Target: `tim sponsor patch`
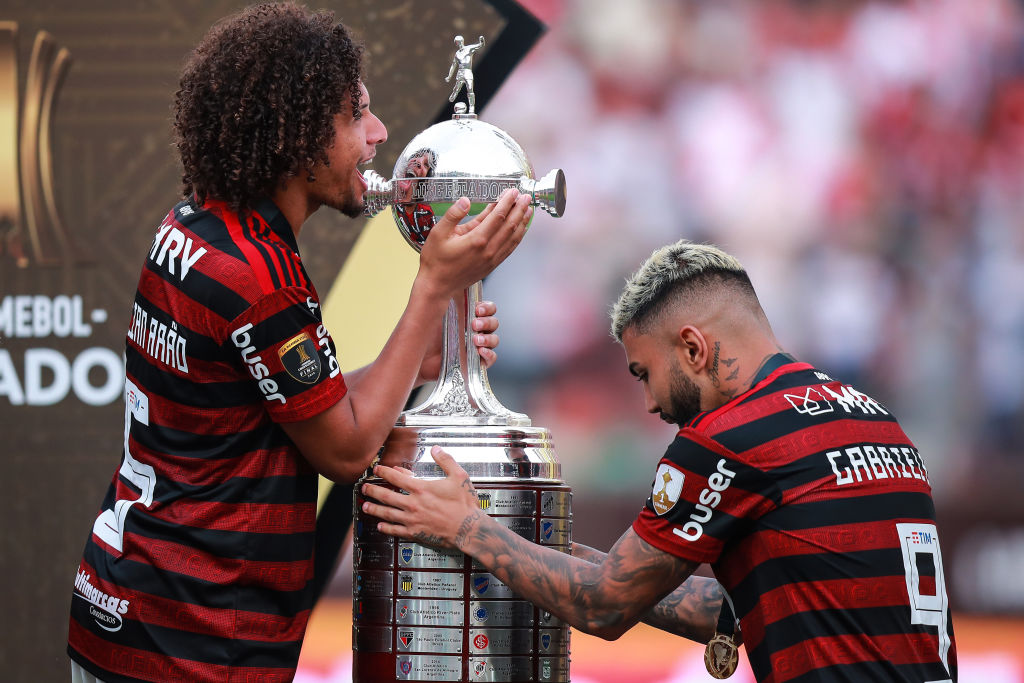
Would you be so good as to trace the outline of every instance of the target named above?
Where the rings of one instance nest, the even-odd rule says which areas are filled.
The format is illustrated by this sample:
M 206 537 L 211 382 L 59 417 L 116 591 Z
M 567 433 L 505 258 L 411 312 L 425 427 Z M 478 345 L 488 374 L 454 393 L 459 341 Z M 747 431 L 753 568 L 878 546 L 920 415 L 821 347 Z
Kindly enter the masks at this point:
M 283 344 L 277 351 L 283 366 L 289 375 L 298 381 L 308 384 L 314 383 L 319 379 L 321 371 L 321 364 L 315 343 L 306 332 L 302 332 Z
M 684 480 L 684 474 L 666 463 L 661 463 L 656 473 L 651 498 L 654 509 L 659 515 L 663 515 L 670 511 L 679 500 Z

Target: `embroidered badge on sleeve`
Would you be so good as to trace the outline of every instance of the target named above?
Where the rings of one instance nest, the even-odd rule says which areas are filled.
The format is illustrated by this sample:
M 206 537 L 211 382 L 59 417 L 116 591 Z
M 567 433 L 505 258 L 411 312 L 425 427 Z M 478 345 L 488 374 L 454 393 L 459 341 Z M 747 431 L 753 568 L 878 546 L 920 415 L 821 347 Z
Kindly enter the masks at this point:
M 283 344 L 277 351 L 283 366 L 289 375 L 298 381 L 308 384 L 313 384 L 319 379 L 321 371 L 321 364 L 315 343 L 306 332 L 302 332 Z

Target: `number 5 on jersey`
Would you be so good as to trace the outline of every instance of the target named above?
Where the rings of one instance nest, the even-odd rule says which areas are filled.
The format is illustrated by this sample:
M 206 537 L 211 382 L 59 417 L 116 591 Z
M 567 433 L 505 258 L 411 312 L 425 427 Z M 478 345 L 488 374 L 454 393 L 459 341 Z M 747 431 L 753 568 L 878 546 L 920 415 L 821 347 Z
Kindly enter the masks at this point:
M 119 499 L 115 501 L 113 508 L 102 511 L 94 523 L 93 532 L 97 537 L 118 551 L 123 553 L 123 542 L 125 521 L 128 513 L 133 505 L 138 504 L 148 507 L 152 504 L 156 482 L 155 472 L 152 466 L 137 461 L 130 452 L 129 440 L 133 419 L 144 425 L 149 425 L 149 412 L 148 397 L 138 389 L 131 380 L 126 378 L 125 396 L 124 458 L 118 474 L 130 482 L 141 491 L 137 499 Z

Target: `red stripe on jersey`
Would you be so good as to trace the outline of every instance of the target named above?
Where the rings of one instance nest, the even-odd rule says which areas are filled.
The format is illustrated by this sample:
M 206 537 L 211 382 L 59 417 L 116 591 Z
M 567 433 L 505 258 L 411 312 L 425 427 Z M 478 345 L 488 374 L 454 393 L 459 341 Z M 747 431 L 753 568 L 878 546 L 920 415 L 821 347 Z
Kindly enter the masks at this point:
M 900 547 L 900 542 L 895 533 L 895 522 L 891 520 L 818 527 L 797 530 L 791 529 L 783 531 L 771 529 L 762 530 L 745 538 L 731 551 L 726 561 L 720 562 L 716 569 L 719 580 L 728 586 L 736 586 L 761 564 L 774 559 L 804 555 L 833 553 L 843 555 L 864 551 Z M 930 522 L 930 520 L 905 519 L 899 521 L 914 522 Z
M 171 507 L 156 506 L 148 513 L 153 517 L 184 526 L 220 530 L 267 534 L 290 534 L 311 532 L 315 526 L 316 514 L 316 503 L 295 504 L 240 503 L 236 504 L 186 499 L 177 499 Z
M 103 669 L 109 671 L 116 671 L 139 680 L 160 683 L 171 681 L 187 681 L 191 683 L 250 683 L 255 680 L 264 683 L 288 683 L 294 679 L 294 668 L 240 667 L 231 667 L 167 656 L 135 648 L 119 646 L 93 634 L 72 619 L 69 628 L 69 641 L 74 649 Z
M 175 572 L 207 582 L 224 585 L 268 586 L 278 591 L 296 591 L 302 589 L 312 577 L 313 566 L 312 559 L 289 562 L 270 562 L 221 557 L 183 544 L 160 540 L 125 532 L 124 553 L 119 553 L 93 534 L 92 539 L 108 553 L 128 560 L 158 567 L 163 571 Z
M 283 445 L 277 448 L 255 450 L 223 458 L 209 457 L 189 457 L 166 453 L 153 453 L 132 442 L 132 455 L 139 462 L 152 465 L 157 472 L 158 478 L 171 480 L 184 487 L 204 487 L 222 484 L 235 477 L 258 479 L 273 477 L 292 477 L 312 473 L 312 469 L 305 460 L 297 456 L 291 447 Z
M 868 608 L 896 606 L 903 610 L 908 598 L 905 575 L 863 579 L 842 579 L 792 583 L 768 591 L 759 595 L 759 618 L 755 619 L 748 615 L 742 617 L 743 640 L 751 651 L 760 645 L 768 626 L 800 612 L 830 609 L 847 611 L 852 604 L 859 608 Z
M 275 243 L 273 233 L 258 213 L 254 211 L 249 214 L 246 221 L 241 224 L 242 231 L 250 242 L 255 245 L 257 250 L 262 256 L 268 270 L 276 274 L 280 287 L 287 287 L 296 285 L 290 273 L 284 260 L 284 256 Z
M 162 426 L 197 435 L 233 435 L 241 432 L 252 431 L 261 425 L 270 423 L 270 418 L 265 412 L 257 410 L 240 411 L 238 407 L 224 407 L 220 408 L 200 407 L 181 404 L 164 397 L 159 397 L 159 406 L 152 406 L 149 418 L 150 424 Z
M 743 451 L 736 454 L 745 462 L 768 471 L 793 462 L 793 453 L 804 453 L 810 451 L 823 451 L 839 448 L 863 441 L 865 436 L 865 423 L 855 418 L 848 418 L 812 426 L 785 434 L 775 439 L 762 442 L 750 451 Z M 868 437 L 871 443 L 886 445 L 905 446 L 911 442 L 896 422 L 873 422 Z
M 930 487 L 922 480 L 906 478 L 869 479 L 865 477 L 862 481 L 837 486 L 835 476 L 830 476 L 799 486 L 788 488 L 782 496 L 785 504 L 814 502 L 820 500 L 837 500 L 895 493 L 930 493 Z
M 255 276 L 264 292 L 269 292 L 277 289 L 268 269 L 267 261 L 256 245 L 251 239 L 241 224 L 236 213 L 229 210 L 220 210 L 220 207 L 210 206 L 209 210 L 219 216 L 227 228 L 232 240 L 244 254 Z
M 83 560 L 79 570 L 88 573 L 87 581 L 108 595 L 128 601 L 128 610 L 122 615 L 127 619 L 158 626 L 210 636 L 270 642 L 285 642 L 302 640 L 311 610 L 305 610 L 293 616 L 286 616 L 236 609 L 212 608 L 179 601 L 135 590 L 97 579 L 95 569 Z
M 139 291 L 145 293 L 151 304 L 157 307 L 168 316 L 191 330 L 222 330 L 229 321 L 216 313 L 216 311 L 189 297 L 182 290 L 170 285 L 155 272 L 148 267 L 144 267 L 140 275 Z M 167 309 L 167 296 L 173 296 L 174 312 Z M 199 272 L 203 272 L 199 265 L 205 262 L 201 258 L 193 268 Z M 238 291 L 233 287 L 228 287 L 244 298 L 246 293 Z M 166 297 L 161 300 L 155 297 L 153 293 L 158 293 Z M 220 281 L 227 288 L 231 283 Z M 218 338 L 217 342 L 224 341 Z
M 815 670 L 825 661 L 831 666 L 867 662 L 887 662 L 894 665 L 925 664 L 935 662 L 937 655 L 936 637 L 924 634 L 898 634 L 877 636 L 870 639 L 854 635 L 812 638 L 790 647 L 775 652 L 770 658 L 774 675 L 769 679 L 775 683 L 783 683 Z
M 761 417 L 782 411 L 782 406 L 773 409 L 776 402 L 772 394 L 755 399 L 748 398 L 783 374 L 814 369 L 810 364 L 799 362 L 793 362 L 778 368 L 745 392 L 719 407 L 698 415 L 687 427 L 711 436 Z

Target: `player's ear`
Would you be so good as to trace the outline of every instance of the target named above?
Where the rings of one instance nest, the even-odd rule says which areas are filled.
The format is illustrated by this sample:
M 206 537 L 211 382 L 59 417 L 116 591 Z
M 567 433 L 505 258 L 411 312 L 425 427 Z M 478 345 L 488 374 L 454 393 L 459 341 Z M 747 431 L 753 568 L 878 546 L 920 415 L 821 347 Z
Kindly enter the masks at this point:
M 686 325 L 678 329 L 676 343 L 680 352 L 681 362 L 687 365 L 692 372 L 697 373 L 703 369 L 707 361 L 709 353 L 708 341 L 699 328 L 690 325 Z

